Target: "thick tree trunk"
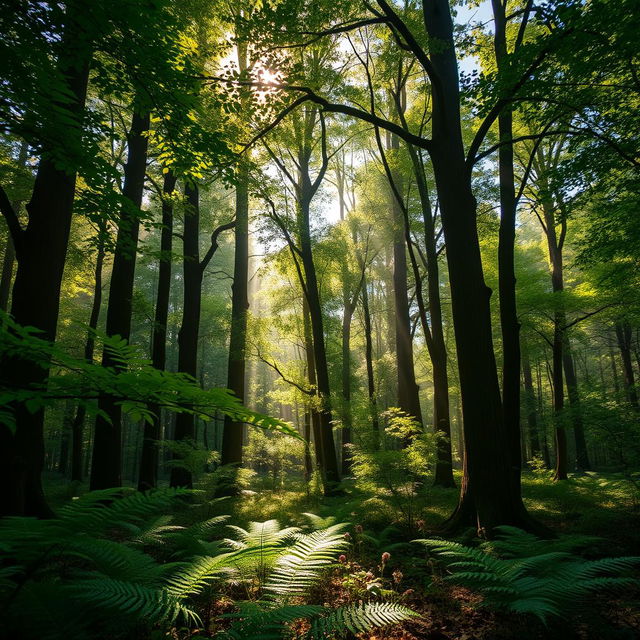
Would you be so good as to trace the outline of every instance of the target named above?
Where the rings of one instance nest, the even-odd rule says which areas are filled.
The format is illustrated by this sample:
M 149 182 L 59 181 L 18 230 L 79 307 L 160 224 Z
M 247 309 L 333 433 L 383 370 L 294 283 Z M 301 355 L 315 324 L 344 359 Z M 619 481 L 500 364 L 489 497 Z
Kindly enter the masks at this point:
M 493 348 L 489 299 L 491 293 L 484 281 L 476 221 L 476 202 L 472 193 L 469 169 L 466 165 L 461 130 L 458 72 L 453 37 L 453 27 L 448 0 L 434 0 L 423 4 L 424 16 L 431 46 L 430 59 L 438 81 L 437 93 L 434 97 L 431 153 L 438 193 L 446 242 L 464 419 L 465 467 L 459 505 L 447 524 L 449 529 L 474 524 L 479 530 L 490 534 L 495 526 L 507 524 L 529 528 L 536 526 L 528 516 L 514 483 L 508 437 L 503 418 L 496 363 Z
M 249 253 L 248 234 L 249 200 L 249 182 L 248 167 L 240 165 L 236 190 L 236 213 L 234 275 L 232 289 L 232 309 L 228 367 L 228 386 L 243 402 L 245 395 L 246 341 L 248 303 L 248 257 Z M 237 423 L 226 416 L 224 426 L 221 457 L 222 465 L 241 465 L 244 427 L 241 423 Z
M 76 169 L 61 169 L 51 156 L 55 149 L 46 149 L 40 161 L 30 201 L 27 206 L 28 222 L 26 228 L 13 238 L 18 263 L 13 290 L 11 313 L 16 322 L 25 326 L 34 326 L 42 331 L 41 336 L 51 341 L 55 339 L 60 297 L 60 291 L 69 237 L 76 180 Z M 0 515 L 24 515 L 46 517 L 52 514 L 44 495 L 41 478 L 44 461 L 44 411 L 31 413 L 22 405 L 15 408 L 15 433 L 0 425 L 0 449 L 3 453 L 0 480 L 3 490 L 0 496 Z M 68 27 L 61 43 L 58 67 L 65 76 L 69 100 L 62 106 L 76 122 L 68 125 L 65 135 L 70 148 L 79 147 L 82 130 L 80 123 L 86 98 L 91 53 L 84 34 L 75 22 L 76 2 L 67 7 Z M 1 375 L 10 375 L 11 386 L 22 387 L 43 383 L 47 377 L 47 370 L 29 361 L 11 359 L 0 364 Z
M 501 144 L 499 154 L 500 216 L 498 255 L 500 319 L 503 351 L 502 384 L 502 401 L 505 426 L 509 443 L 512 471 L 512 480 L 515 484 L 515 491 L 520 494 L 521 460 L 520 392 L 520 344 L 519 340 L 520 324 L 517 317 L 516 292 L 515 259 L 514 255 L 517 205 L 515 189 L 514 154 L 511 141 L 513 136 L 513 117 L 511 109 L 509 105 L 503 108 L 498 118 L 499 139 Z M 505 5 L 501 0 L 492 0 L 494 19 L 494 49 L 498 72 L 507 73 L 510 67 L 507 45 Z
M 183 302 L 182 321 L 178 336 L 178 371 L 197 378 L 197 367 L 198 343 L 201 308 L 202 271 L 199 254 L 199 232 L 200 228 L 199 209 L 199 193 L 197 185 L 187 184 L 184 189 L 188 207 L 184 214 L 183 237 Z M 177 442 L 185 441 L 195 443 L 195 417 L 188 413 L 177 413 L 173 440 Z M 191 471 L 180 466 L 172 466 L 170 477 L 170 486 L 192 488 L 192 476 Z M 174 456 L 174 460 L 180 460 L 179 456 Z
M 640 411 L 640 406 L 638 398 L 638 394 L 635 385 L 635 378 L 631 356 L 632 330 L 630 325 L 625 322 L 616 322 L 615 329 L 617 340 L 623 366 L 625 390 L 628 401 L 635 411 Z
M 93 298 L 89 321 L 87 337 L 84 350 L 84 357 L 87 362 L 93 362 L 95 346 L 95 330 L 97 329 L 102 300 L 102 273 L 105 255 L 104 242 L 100 239 L 98 245 L 94 275 L 94 285 Z M 72 465 L 71 482 L 81 482 L 83 478 L 83 467 L 82 463 L 84 426 L 87 408 L 83 405 L 79 405 L 74 418 L 71 430 L 72 434 L 71 457 Z M 105 229 L 101 229 L 99 233 L 104 233 Z
M 159 267 L 151 352 L 152 365 L 157 369 L 164 371 L 166 360 L 167 326 L 170 292 L 172 264 L 171 256 L 173 233 L 173 206 L 172 197 L 177 179 L 171 171 L 164 175 L 162 211 L 162 227 L 161 234 Z M 161 434 L 161 408 L 155 405 L 150 408 L 155 417 L 151 423 L 145 423 L 138 483 L 138 489 L 142 491 L 157 487 L 159 452 L 158 446 Z
M 134 113 L 128 139 L 128 155 L 124 173 L 123 195 L 126 200 L 120 214 L 109 293 L 106 323 L 107 336 L 119 336 L 128 342 L 130 335 L 134 281 L 140 219 L 140 208 L 143 196 L 148 144 L 146 133 L 149 129 L 149 114 Z M 96 419 L 90 484 L 91 490 L 122 486 L 122 411 L 115 398 L 108 396 L 100 399 L 99 408 L 110 418 L 110 424 L 102 415 Z M 109 351 L 104 349 L 102 359 L 103 366 L 118 368 L 118 364 Z

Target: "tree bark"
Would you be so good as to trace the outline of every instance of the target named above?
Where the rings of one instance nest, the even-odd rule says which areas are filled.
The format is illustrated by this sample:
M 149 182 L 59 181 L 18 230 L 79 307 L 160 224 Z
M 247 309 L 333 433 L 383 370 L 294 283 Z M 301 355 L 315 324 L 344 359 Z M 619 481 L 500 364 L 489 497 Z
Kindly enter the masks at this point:
M 525 404 L 527 419 L 529 443 L 532 458 L 540 454 L 541 450 L 538 431 L 535 390 L 534 390 L 531 366 L 528 353 L 523 349 L 523 355 L 522 362 Z
M 176 176 L 170 171 L 164 174 L 162 210 L 162 223 L 158 279 L 151 351 L 152 364 L 156 369 L 164 370 L 166 362 L 167 327 L 169 304 L 172 266 L 173 214 L 173 203 L 171 199 L 175 188 Z M 160 406 L 150 406 L 154 416 L 152 423 L 145 423 L 138 483 L 138 489 L 142 491 L 157 487 L 159 454 L 158 445 L 160 440 L 162 416 Z
M 56 149 L 45 149 L 40 161 L 30 201 L 26 208 L 28 216 L 27 226 L 13 236 L 16 253 L 17 268 L 13 290 L 11 313 L 16 322 L 24 326 L 34 326 L 42 331 L 41 337 L 54 341 L 59 311 L 60 292 L 71 223 L 77 168 L 62 167 L 53 159 Z M 0 499 L 0 515 L 21 515 L 47 517 L 53 515 L 43 492 L 41 478 L 44 462 L 44 411 L 31 413 L 23 406 L 15 406 L 15 433 L 0 425 L 0 450 L 4 451 L 0 479 L 3 489 Z M 81 122 L 87 91 L 91 53 L 86 34 L 79 26 L 77 19 L 81 18 L 81 3 L 67 3 L 67 26 L 59 48 L 58 68 L 66 79 L 68 101 L 59 106 L 67 111 L 71 120 L 64 134 L 70 149 L 80 146 L 82 133 Z M 45 383 L 48 370 L 30 361 L 11 358 L 2 362 L 0 368 L 6 377 L 9 371 L 11 385 L 19 388 Z
M 183 302 L 182 321 L 178 336 L 178 371 L 197 378 L 197 361 L 201 303 L 202 272 L 199 253 L 199 233 L 200 227 L 199 204 L 199 190 L 195 184 L 188 183 L 184 186 L 187 205 L 184 216 L 183 235 Z M 186 441 L 195 444 L 195 417 L 189 413 L 177 413 L 173 440 L 177 442 Z M 179 466 L 172 466 L 170 477 L 170 486 L 192 488 L 192 471 Z M 174 461 L 180 458 L 174 455 Z
M 361 294 L 364 324 L 365 344 L 365 358 L 367 374 L 367 389 L 373 436 L 373 446 L 375 450 L 379 449 L 380 443 L 380 433 L 375 380 L 373 362 L 373 348 L 371 318 L 369 304 L 368 286 L 366 280 L 363 282 Z
M 87 336 L 84 351 L 84 357 L 87 362 L 93 362 L 95 347 L 95 330 L 97 329 L 102 300 L 102 273 L 104 262 L 105 252 L 103 239 L 99 239 L 94 274 L 94 285 L 93 298 L 89 321 Z M 82 404 L 77 407 L 71 430 L 72 434 L 71 457 L 72 465 L 71 482 L 81 482 L 83 478 L 83 466 L 82 462 L 83 450 L 83 440 L 86 406 Z M 101 228 L 98 233 L 106 233 L 105 229 Z
M 420 405 L 418 385 L 416 384 L 408 297 L 407 292 L 407 247 L 405 241 L 405 221 L 401 203 L 398 199 L 403 193 L 401 177 L 398 172 L 392 172 L 391 178 L 395 184 L 396 195 L 391 192 L 391 201 L 393 232 L 393 278 L 395 337 L 395 345 L 397 369 L 397 398 L 398 406 L 402 411 L 411 416 L 422 426 L 422 415 Z M 392 134 L 389 138 L 389 149 L 397 155 L 400 147 L 398 137 Z M 420 286 L 418 281 L 415 286 Z
M 575 368 L 571 350 L 570 340 L 565 331 L 565 342 L 563 350 L 563 365 L 569 402 L 572 412 L 572 424 L 574 432 L 574 437 L 576 453 L 576 469 L 579 471 L 585 471 L 591 468 L 589 460 L 583 425 L 580 403 L 580 396 Z
M 635 377 L 631 358 L 632 330 L 630 325 L 625 322 L 616 322 L 615 329 L 617 339 L 618 347 L 620 351 L 623 367 L 625 391 L 629 403 L 635 411 L 640 411 L 640 406 L 637 391 L 635 385 Z
M 506 105 L 498 116 L 499 138 L 501 145 L 498 151 L 499 162 L 500 216 L 498 256 L 498 267 L 500 318 L 503 353 L 502 380 L 502 402 L 505 426 L 507 433 L 512 471 L 512 480 L 516 485 L 515 491 L 520 493 L 521 462 L 520 386 L 520 324 L 517 315 L 515 261 L 514 250 L 516 233 L 516 216 L 517 204 L 515 188 L 514 155 L 512 142 L 513 132 L 513 115 L 510 105 Z M 494 19 L 494 45 L 495 57 L 499 73 L 509 72 L 510 64 L 507 46 L 505 3 L 500 0 L 492 0 Z
M 495 526 L 507 524 L 531 529 L 535 527 L 525 510 L 521 497 L 514 484 L 508 437 L 504 423 L 492 336 L 489 300 L 491 293 L 484 280 L 476 222 L 476 202 L 471 189 L 470 171 L 466 164 L 461 131 L 459 81 L 450 8 L 447 0 L 434 0 L 423 4 L 424 17 L 430 44 L 430 61 L 439 82 L 434 87 L 431 154 L 438 193 L 446 244 L 464 418 L 465 468 L 458 507 L 446 525 L 448 529 L 475 524 L 479 530 L 490 535 Z
M 228 386 L 242 402 L 245 396 L 246 345 L 247 315 L 249 306 L 248 295 L 248 259 L 249 253 L 248 230 L 249 206 L 249 179 L 248 168 L 242 164 L 239 168 L 236 190 L 236 214 L 234 275 L 232 289 L 232 306 L 228 369 Z M 242 454 L 244 427 L 241 423 L 237 423 L 225 416 L 221 456 L 221 464 L 241 466 L 242 462 Z M 229 487 L 233 491 L 235 487 Z
M 149 113 L 141 114 L 134 111 L 131 128 L 127 137 L 128 155 L 124 173 L 123 195 L 124 201 L 120 214 L 109 293 L 105 333 L 109 336 L 118 336 L 128 341 L 130 336 L 133 292 L 140 220 L 140 209 L 143 196 L 148 144 L 146 133 L 149 129 Z M 91 490 L 122 486 L 122 409 L 111 396 L 99 399 L 99 408 L 110 418 L 110 424 L 102 415 L 96 418 L 90 485 Z M 118 364 L 109 350 L 104 349 L 102 359 L 103 366 L 118 368 Z

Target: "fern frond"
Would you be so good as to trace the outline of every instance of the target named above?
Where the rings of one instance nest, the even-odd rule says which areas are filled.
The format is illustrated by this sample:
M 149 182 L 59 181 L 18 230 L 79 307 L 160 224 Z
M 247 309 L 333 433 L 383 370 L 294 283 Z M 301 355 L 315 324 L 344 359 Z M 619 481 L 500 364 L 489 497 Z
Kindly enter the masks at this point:
M 307 535 L 300 535 L 294 545 L 288 549 L 287 553 L 278 560 L 264 587 L 265 591 L 280 596 L 300 596 L 305 594 L 311 586 L 318 581 L 322 570 L 335 563 L 339 554 L 348 548 L 348 544 L 342 532 L 346 525 L 342 524 L 332 526 L 322 530 L 315 531 Z
M 229 572 L 229 560 L 232 554 L 221 554 L 221 555 L 210 557 L 206 556 L 197 558 L 192 562 L 187 564 L 183 564 L 178 570 L 166 579 L 167 590 L 170 595 L 179 598 L 183 598 L 199 594 L 206 586 L 223 575 Z
M 368 631 L 374 628 L 378 628 L 402 622 L 418 615 L 417 613 L 403 606 L 394 603 L 374 602 L 366 602 L 358 604 L 351 605 L 332 610 L 327 610 L 329 614 L 320 616 L 313 621 L 307 638 L 316 640 L 342 634 L 347 630 L 354 634 Z
M 285 625 L 299 619 L 308 619 L 319 615 L 324 611 L 324 607 L 317 605 L 291 605 L 272 608 L 266 607 L 264 602 L 258 603 L 239 603 L 239 612 L 235 614 L 230 614 L 226 616 L 237 620 L 228 629 L 217 637 L 233 640 L 280 640 L 284 636 Z
M 87 606 L 97 608 L 99 612 L 108 612 L 122 616 L 131 616 L 145 619 L 153 623 L 158 622 L 166 622 L 173 623 L 180 617 L 187 621 L 198 623 L 199 619 L 196 613 L 184 606 L 178 597 L 172 594 L 166 589 L 106 578 L 94 578 L 80 581 L 66 589 L 77 601 L 83 602 Z

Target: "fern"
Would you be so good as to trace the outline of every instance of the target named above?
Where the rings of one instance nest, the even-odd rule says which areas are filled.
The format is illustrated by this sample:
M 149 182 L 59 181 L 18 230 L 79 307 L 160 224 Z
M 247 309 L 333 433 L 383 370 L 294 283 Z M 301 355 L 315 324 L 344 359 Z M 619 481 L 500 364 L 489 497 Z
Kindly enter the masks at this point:
M 293 526 L 281 530 L 278 520 L 270 520 L 263 522 L 250 522 L 248 529 L 244 529 L 238 526 L 232 525 L 227 525 L 236 535 L 236 539 L 225 538 L 225 543 L 233 549 L 242 549 L 250 547 L 264 547 L 274 545 L 281 545 L 291 541 L 294 535 L 301 530 Z
M 490 555 L 487 551 L 495 552 L 495 545 L 483 545 L 484 550 L 465 546 L 455 542 L 434 539 L 414 541 L 424 545 L 445 563 L 452 572 L 446 579 L 480 593 L 484 599 L 484 606 L 535 615 L 544 622 L 550 617 L 558 617 L 578 611 L 588 606 L 590 599 L 601 593 L 617 593 L 624 592 L 638 585 L 638 580 L 628 576 L 640 563 L 640 557 L 607 558 L 589 561 L 564 551 L 550 551 L 543 554 L 542 549 L 562 548 L 567 546 L 529 539 L 529 535 L 510 527 L 502 527 L 500 546 L 514 557 L 500 558 Z M 533 554 L 526 558 L 522 554 L 525 541 L 530 542 Z
M 305 535 L 299 535 L 295 544 L 277 562 L 264 587 L 266 592 L 281 596 L 293 597 L 305 595 L 311 586 L 317 583 L 322 570 L 335 563 L 338 555 L 347 549 L 349 543 L 344 539 L 343 530 L 347 525 L 339 524 Z
M 373 628 L 379 628 L 402 622 L 418 615 L 413 611 L 396 603 L 374 602 L 366 602 L 342 607 L 332 610 L 326 615 L 320 615 L 312 621 L 311 629 L 306 637 L 316 639 L 344 635 L 346 630 L 354 634 L 369 631 Z
M 96 608 L 99 618 L 112 611 L 119 616 L 130 616 L 137 620 L 142 619 L 150 623 L 164 622 L 173 623 L 180 617 L 186 622 L 200 623 L 199 616 L 182 604 L 180 599 L 167 590 L 110 578 L 94 578 L 79 583 L 68 588 L 68 592 L 85 605 Z

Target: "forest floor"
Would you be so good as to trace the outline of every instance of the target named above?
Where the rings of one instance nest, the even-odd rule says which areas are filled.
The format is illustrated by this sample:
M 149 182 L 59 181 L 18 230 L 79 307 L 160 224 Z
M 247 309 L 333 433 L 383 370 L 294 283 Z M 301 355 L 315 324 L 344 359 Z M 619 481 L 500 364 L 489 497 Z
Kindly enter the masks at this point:
M 410 543 L 411 539 L 437 536 L 438 527 L 452 511 L 456 503 L 458 490 L 429 487 L 417 498 L 396 498 L 385 492 L 374 495 L 361 491 L 346 483 L 346 496 L 325 499 L 316 492 L 307 492 L 303 482 L 273 489 L 273 479 L 257 477 L 241 497 L 200 502 L 188 517 L 197 520 L 228 513 L 233 524 L 245 527 L 248 522 L 275 519 L 283 526 L 310 524 L 304 512 L 353 524 L 354 551 L 343 565 L 337 568 L 313 594 L 313 601 L 336 606 L 353 601 L 366 592 L 366 583 L 374 577 L 385 585 L 399 602 L 419 612 L 421 616 L 391 629 L 362 634 L 363 640 L 574 640 L 630 640 L 640 638 L 640 593 L 630 593 L 616 599 L 601 597 L 586 615 L 544 625 L 532 617 L 492 611 L 482 607 L 482 598 L 468 590 L 443 581 L 444 573 Z M 640 554 L 640 496 L 636 487 L 619 475 L 588 472 L 554 484 L 546 473 L 524 473 L 523 492 L 526 505 L 532 515 L 559 535 L 594 536 L 600 539 L 591 544 L 584 555 L 592 558 Z M 47 486 L 53 505 L 63 503 L 68 497 L 68 486 L 51 476 Z M 458 541 L 467 542 L 473 538 L 474 531 L 461 532 Z M 386 551 L 392 556 L 386 566 L 380 564 L 381 554 Z

